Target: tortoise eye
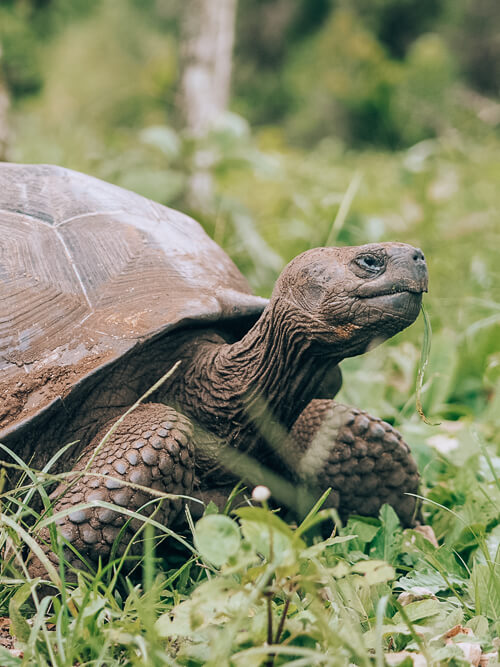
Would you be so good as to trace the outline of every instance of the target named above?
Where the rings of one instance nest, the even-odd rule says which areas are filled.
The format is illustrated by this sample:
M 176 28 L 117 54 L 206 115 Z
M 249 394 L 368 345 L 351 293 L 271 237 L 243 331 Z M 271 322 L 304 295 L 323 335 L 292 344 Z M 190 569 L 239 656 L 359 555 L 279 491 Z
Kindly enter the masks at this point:
M 380 272 L 384 267 L 385 263 L 383 258 L 379 256 L 372 254 L 365 254 L 357 257 L 354 261 L 357 266 L 371 274 L 376 274 Z

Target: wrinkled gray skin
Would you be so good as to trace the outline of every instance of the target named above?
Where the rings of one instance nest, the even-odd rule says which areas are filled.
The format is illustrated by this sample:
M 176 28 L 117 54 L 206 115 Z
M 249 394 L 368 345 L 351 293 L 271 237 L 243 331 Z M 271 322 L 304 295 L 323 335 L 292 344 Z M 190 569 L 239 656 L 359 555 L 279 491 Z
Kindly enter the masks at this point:
M 239 340 L 228 342 L 215 330 L 188 330 L 169 335 L 126 361 L 127 384 L 119 383 L 126 370 L 118 364 L 102 389 L 98 389 L 79 406 L 81 414 L 92 413 L 96 425 L 102 427 L 74 469 L 91 473 L 74 479 L 71 486 L 60 485 L 56 491 L 56 512 L 90 500 L 106 500 L 136 510 L 150 499 L 145 491 L 129 487 L 128 482 L 168 493 L 182 493 L 223 504 L 232 485 L 240 476 L 250 484 L 265 482 L 281 502 L 279 487 L 259 469 L 241 467 L 241 460 L 226 457 L 236 450 L 250 456 L 265 468 L 296 484 L 300 481 L 316 495 L 332 485 L 331 503 L 345 517 L 352 512 L 375 515 L 383 502 L 391 502 L 406 525 L 415 521 L 415 499 L 404 494 L 417 492 L 418 474 L 406 444 L 392 427 L 360 411 L 331 401 L 341 385 L 340 360 L 359 354 L 410 325 L 418 315 L 423 292 L 427 290 L 427 268 L 421 251 L 403 243 L 382 243 L 356 247 L 311 249 L 294 259 L 281 273 L 265 311 L 255 325 Z M 74 511 L 58 522 L 64 537 L 89 558 L 107 557 L 125 519 L 111 510 L 86 509 Z M 145 406 L 130 414 L 89 463 L 95 449 L 108 427 L 107 420 L 119 413 L 145 388 L 150 366 L 167 370 L 178 359 L 182 363 Z M 174 526 L 181 512 L 181 502 L 170 499 L 159 508 L 154 518 Z M 136 525 L 132 524 L 117 551 L 122 553 Z M 34 558 L 31 574 L 44 574 L 44 567 Z M 108 387 L 118 387 L 119 400 L 114 403 Z M 78 562 L 68 550 L 67 557 L 78 568 Z

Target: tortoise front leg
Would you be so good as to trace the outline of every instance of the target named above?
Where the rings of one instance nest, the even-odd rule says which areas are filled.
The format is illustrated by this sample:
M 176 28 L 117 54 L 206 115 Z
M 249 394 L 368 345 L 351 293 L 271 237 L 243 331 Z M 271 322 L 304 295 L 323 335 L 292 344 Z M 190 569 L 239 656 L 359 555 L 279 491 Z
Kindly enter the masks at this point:
M 319 491 L 332 486 L 328 504 L 337 508 L 342 519 L 346 519 L 350 513 L 376 517 L 382 504 L 387 503 L 393 507 L 404 525 L 414 525 L 416 517 L 416 497 L 407 494 L 414 494 L 418 492 L 419 477 L 416 465 L 409 448 L 400 435 L 391 425 L 360 410 L 329 400 L 316 399 L 310 402 L 297 419 L 290 434 L 294 446 L 299 449 L 298 475 L 310 486 Z
M 85 449 L 71 476 L 57 487 L 51 496 L 55 500 L 54 513 L 91 501 L 105 501 L 135 512 L 155 496 L 137 486 L 165 493 L 190 495 L 193 489 L 194 461 L 191 422 L 168 405 L 150 403 L 142 405 L 125 417 L 104 442 L 100 444 L 114 423 L 107 424 Z M 95 563 L 109 558 L 113 544 L 129 517 L 121 512 L 102 507 L 92 507 L 71 511 L 56 521 L 60 533 L 82 556 Z M 154 514 L 155 520 L 165 525 L 172 525 L 182 509 L 182 499 L 164 498 L 161 502 L 148 505 L 141 513 L 148 515 Z M 143 523 L 137 519 L 132 519 L 125 530 L 117 547 L 117 555 L 123 554 L 127 544 Z M 58 555 L 51 550 L 48 528 L 43 528 L 39 534 L 40 544 L 52 562 L 58 565 Z M 46 576 L 45 568 L 37 558 L 33 557 L 29 565 L 30 576 Z M 64 547 L 64 557 L 74 568 L 82 568 L 82 562 L 70 548 Z

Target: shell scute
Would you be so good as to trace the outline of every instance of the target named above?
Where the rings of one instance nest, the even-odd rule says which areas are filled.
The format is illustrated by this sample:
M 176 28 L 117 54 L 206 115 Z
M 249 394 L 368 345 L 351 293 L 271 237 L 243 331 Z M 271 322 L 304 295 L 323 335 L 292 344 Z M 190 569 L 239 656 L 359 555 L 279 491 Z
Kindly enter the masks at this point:
M 249 315 L 258 316 L 266 301 L 252 295 L 245 279 L 222 249 L 209 238 L 197 222 L 185 215 L 115 186 L 77 172 L 54 166 L 0 164 L 0 385 L 0 439 L 63 396 L 67 401 L 73 387 L 108 363 L 119 358 L 134 346 L 188 322 L 205 321 L 209 323 Z

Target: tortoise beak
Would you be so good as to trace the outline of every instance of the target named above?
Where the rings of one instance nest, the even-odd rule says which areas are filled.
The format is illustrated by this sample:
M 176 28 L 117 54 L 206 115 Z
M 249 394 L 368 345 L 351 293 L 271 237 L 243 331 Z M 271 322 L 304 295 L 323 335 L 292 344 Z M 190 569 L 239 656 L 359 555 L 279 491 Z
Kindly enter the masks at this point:
M 403 278 L 403 283 L 405 283 L 407 291 L 418 293 L 428 292 L 428 273 L 425 258 L 421 250 L 417 248 L 413 248 L 408 254 L 410 255 L 407 260 L 408 275 Z

